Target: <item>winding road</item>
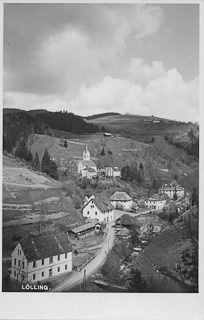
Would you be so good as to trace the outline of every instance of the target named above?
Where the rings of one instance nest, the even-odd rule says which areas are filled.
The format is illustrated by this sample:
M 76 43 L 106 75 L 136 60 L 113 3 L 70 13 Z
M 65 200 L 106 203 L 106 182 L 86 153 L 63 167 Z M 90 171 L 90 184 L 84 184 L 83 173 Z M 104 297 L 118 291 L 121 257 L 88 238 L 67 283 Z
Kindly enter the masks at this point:
M 107 253 L 110 251 L 114 244 L 114 240 L 115 234 L 114 228 L 112 228 L 113 222 L 108 223 L 108 228 L 107 235 L 101 249 L 100 250 L 96 257 L 92 260 L 79 272 L 74 272 L 70 274 L 66 280 L 62 283 L 61 283 L 54 288 L 53 287 L 52 292 L 57 292 L 68 291 L 75 286 L 79 284 L 83 281 L 85 269 L 86 271 L 86 277 L 88 277 L 94 273 L 102 266 L 106 259 Z

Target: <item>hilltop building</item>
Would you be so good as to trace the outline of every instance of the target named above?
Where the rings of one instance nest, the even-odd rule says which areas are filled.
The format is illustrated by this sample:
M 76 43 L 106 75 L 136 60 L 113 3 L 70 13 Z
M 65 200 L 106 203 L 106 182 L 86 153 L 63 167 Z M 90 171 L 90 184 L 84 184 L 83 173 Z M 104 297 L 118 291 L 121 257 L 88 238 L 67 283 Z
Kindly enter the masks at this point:
M 93 195 L 88 199 L 86 201 L 83 208 L 83 216 L 87 218 L 94 219 L 98 218 L 98 221 L 103 222 L 113 221 L 114 219 L 114 207 L 109 200 L 105 195 L 101 194 L 96 197 Z
M 113 206 L 117 209 L 128 210 L 132 210 L 133 202 L 133 198 L 130 197 L 127 193 L 123 192 L 116 191 L 110 198 L 110 200 Z
M 97 168 L 95 164 L 90 158 L 90 153 L 88 149 L 87 143 L 85 143 L 85 148 L 83 152 L 83 160 L 80 160 L 78 163 L 78 173 L 81 174 L 82 177 L 92 178 L 97 176 Z
M 72 271 L 72 249 L 65 234 L 55 234 L 57 235 L 42 236 L 32 240 L 28 240 L 18 243 L 12 253 L 11 276 L 10 274 L 11 279 L 15 280 L 21 283 L 34 283 L 38 281 L 42 281 L 51 277 L 63 274 Z
M 178 198 L 183 198 L 185 193 L 185 189 L 176 182 L 178 181 L 173 180 L 166 184 L 160 189 L 160 194 L 166 194 L 170 199 L 174 199 L 174 196 L 176 193 L 177 197 Z

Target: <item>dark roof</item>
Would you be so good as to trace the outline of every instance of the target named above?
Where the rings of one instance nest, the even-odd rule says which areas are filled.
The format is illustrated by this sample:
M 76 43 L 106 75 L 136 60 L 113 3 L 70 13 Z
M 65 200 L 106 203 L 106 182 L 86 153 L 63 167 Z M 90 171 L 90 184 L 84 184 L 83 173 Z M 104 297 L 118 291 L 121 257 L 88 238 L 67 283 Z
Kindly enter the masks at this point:
M 87 231 L 86 230 L 94 228 L 97 223 L 98 225 L 98 222 L 94 221 L 95 222 L 91 222 L 83 225 L 76 228 L 70 230 L 74 233 L 79 233 L 83 231 Z
M 96 198 L 92 199 L 94 204 L 96 205 L 101 212 L 104 212 L 109 211 L 114 209 L 114 207 L 111 203 L 109 199 L 103 194 L 102 195 L 98 195 Z
M 96 170 L 95 169 L 91 167 L 87 167 L 86 169 L 88 172 L 92 172 L 96 173 Z
M 128 193 L 116 191 L 110 198 L 111 201 L 122 201 L 120 200 L 124 201 L 128 201 L 133 199 L 127 194 Z
M 122 216 L 117 219 L 115 223 L 118 224 L 120 224 L 124 226 L 130 226 L 135 224 L 134 219 L 128 214 L 123 214 Z
M 60 234 L 44 236 L 41 236 L 32 240 L 27 240 L 20 242 L 21 245 L 28 262 L 34 261 L 46 258 L 60 254 L 66 253 L 72 251 L 72 247 L 70 245 L 68 241 L 68 237 L 64 234 L 62 233 Z

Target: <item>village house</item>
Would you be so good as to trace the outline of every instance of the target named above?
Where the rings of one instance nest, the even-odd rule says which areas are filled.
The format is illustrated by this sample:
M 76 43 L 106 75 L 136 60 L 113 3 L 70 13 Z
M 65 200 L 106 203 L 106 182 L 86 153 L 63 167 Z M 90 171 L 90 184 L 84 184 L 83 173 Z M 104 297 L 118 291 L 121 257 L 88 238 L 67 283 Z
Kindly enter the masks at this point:
M 132 210 L 133 202 L 133 198 L 130 197 L 127 193 L 123 192 L 116 191 L 110 198 L 110 200 L 113 206 L 117 209 L 125 210 L 130 211 Z
M 82 177 L 92 178 L 97 176 L 97 168 L 95 164 L 90 158 L 90 153 L 88 149 L 87 142 L 85 145 L 85 149 L 83 153 L 83 160 L 79 160 L 78 165 L 78 173 L 81 174 Z
M 53 276 L 55 276 L 72 271 L 72 248 L 68 241 L 67 235 L 62 233 L 60 234 L 45 236 L 41 236 L 32 240 L 25 240 L 17 244 L 11 255 L 12 261 L 11 268 L 11 272 L 10 276 L 12 280 L 15 280 L 21 283 L 34 283 L 39 281 L 43 281 Z
M 116 220 L 115 223 L 116 228 L 120 227 L 131 228 L 134 226 L 135 226 L 135 222 L 133 218 L 128 214 L 124 214 Z
M 71 239 L 80 238 L 82 239 L 83 238 L 98 234 L 100 233 L 101 227 L 99 222 L 95 221 L 93 222 L 87 223 L 83 225 L 70 230 L 68 232 Z
M 99 222 L 105 221 L 103 222 L 113 221 L 114 219 L 114 207 L 109 200 L 105 195 L 101 194 L 96 197 L 93 195 L 88 199 L 86 201 L 82 210 L 83 210 L 83 216 L 87 218 L 95 219 L 97 218 Z
M 121 174 L 121 172 L 118 167 L 113 167 L 115 168 L 110 167 L 106 167 L 105 169 L 105 173 L 106 177 L 115 178 L 120 178 Z
M 165 195 L 160 195 L 156 194 L 151 197 L 145 200 L 145 204 L 148 209 L 157 210 L 162 210 L 166 202 L 167 198 Z
M 170 199 L 174 199 L 175 193 L 177 197 L 178 198 L 183 198 L 185 193 L 185 191 L 183 187 L 178 184 L 175 180 L 173 180 L 166 184 L 161 188 L 159 192 L 162 194 L 166 194 Z

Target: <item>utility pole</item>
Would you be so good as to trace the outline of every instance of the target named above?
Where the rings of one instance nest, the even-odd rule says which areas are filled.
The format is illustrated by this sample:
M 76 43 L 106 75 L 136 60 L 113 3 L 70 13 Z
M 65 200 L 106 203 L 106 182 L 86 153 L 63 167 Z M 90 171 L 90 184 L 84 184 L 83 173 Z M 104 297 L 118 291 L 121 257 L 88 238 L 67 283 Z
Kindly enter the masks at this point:
M 86 269 L 84 269 L 83 283 L 83 287 L 85 291 L 86 289 Z

